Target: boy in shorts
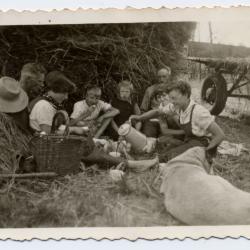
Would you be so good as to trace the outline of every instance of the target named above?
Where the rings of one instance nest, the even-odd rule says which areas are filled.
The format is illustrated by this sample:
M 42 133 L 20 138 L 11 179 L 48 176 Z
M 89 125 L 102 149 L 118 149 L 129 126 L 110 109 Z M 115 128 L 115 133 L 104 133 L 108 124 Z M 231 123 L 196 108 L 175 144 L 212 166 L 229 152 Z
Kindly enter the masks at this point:
M 95 85 L 87 87 L 86 94 L 86 98 L 81 101 L 75 103 L 74 106 L 73 112 L 71 115 L 71 126 L 87 126 L 93 132 L 94 138 L 99 138 L 103 133 L 111 121 L 113 117 L 119 114 L 119 110 L 113 108 L 110 104 L 100 100 L 102 92 L 100 87 Z

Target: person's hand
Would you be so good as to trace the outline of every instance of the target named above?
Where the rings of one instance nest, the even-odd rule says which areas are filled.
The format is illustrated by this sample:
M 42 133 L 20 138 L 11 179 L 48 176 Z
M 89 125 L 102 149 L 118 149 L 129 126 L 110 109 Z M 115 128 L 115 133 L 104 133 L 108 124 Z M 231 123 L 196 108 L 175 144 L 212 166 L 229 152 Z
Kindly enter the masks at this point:
M 89 107 L 82 115 L 82 116 L 87 117 L 91 115 L 94 111 L 96 107 L 96 105 L 93 105 Z
M 175 116 L 176 114 L 175 110 L 174 112 L 174 108 L 173 104 L 169 103 L 166 105 L 162 105 L 162 110 L 164 114 L 164 115 L 169 116 Z
M 96 108 L 96 105 L 91 105 L 88 109 L 88 111 L 92 113 Z
M 207 162 L 211 165 L 213 163 L 213 159 L 214 157 L 210 150 L 207 148 L 205 150 L 205 155 Z
M 132 115 L 129 117 L 129 121 L 131 124 L 132 120 L 139 121 L 140 121 L 140 116 L 138 115 Z
M 154 148 L 155 150 L 157 139 L 155 138 L 149 137 L 148 136 L 146 145 L 143 149 L 143 152 L 149 153 L 153 152 Z
M 74 127 L 69 127 L 69 130 L 70 134 L 75 134 L 80 135 L 87 134 L 89 132 L 89 128 L 87 127 L 80 127 L 72 126 Z
M 82 121 L 78 121 L 80 122 L 77 122 L 76 126 L 77 126 L 81 127 L 86 125 L 86 122 Z

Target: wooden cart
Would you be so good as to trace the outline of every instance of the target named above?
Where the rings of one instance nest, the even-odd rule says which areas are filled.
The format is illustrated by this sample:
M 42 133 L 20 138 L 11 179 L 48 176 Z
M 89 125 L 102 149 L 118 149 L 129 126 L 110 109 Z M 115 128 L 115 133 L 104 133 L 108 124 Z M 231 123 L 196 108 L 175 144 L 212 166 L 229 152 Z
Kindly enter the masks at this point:
M 242 59 L 232 59 L 228 60 L 224 59 L 208 58 L 188 57 L 187 59 L 194 62 L 201 63 L 213 69 L 213 73 L 206 77 L 202 84 L 201 93 L 201 100 L 211 105 L 211 114 L 215 115 L 219 115 L 223 110 L 226 104 L 227 98 L 230 97 L 246 98 L 250 100 L 250 95 L 244 94 L 238 94 L 234 93 L 235 90 L 240 88 L 243 86 L 250 84 L 250 63 L 249 63 Z

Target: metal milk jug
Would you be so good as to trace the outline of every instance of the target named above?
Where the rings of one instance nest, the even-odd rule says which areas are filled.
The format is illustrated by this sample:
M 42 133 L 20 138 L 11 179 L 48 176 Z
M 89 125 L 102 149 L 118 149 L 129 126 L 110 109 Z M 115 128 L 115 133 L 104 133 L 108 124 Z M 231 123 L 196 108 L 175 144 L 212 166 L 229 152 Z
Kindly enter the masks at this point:
M 140 150 L 141 152 L 146 145 L 147 143 L 147 137 L 143 134 L 134 128 L 133 128 L 131 124 L 125 123 L 119 127 L 118 132 L 119 135 L 124 137 L 126 141 L 130 143 L 133 149 L 134 149 L 139 152 Z

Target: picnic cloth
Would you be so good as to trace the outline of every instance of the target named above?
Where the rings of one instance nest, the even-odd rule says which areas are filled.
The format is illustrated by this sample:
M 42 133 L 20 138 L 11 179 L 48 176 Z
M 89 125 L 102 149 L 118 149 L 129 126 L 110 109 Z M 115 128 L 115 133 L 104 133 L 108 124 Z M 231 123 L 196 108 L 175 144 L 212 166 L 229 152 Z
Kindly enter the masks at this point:
M 218 151 L 220 154 L 236 156 L 240 156 L 240 155 L 243 151 L 248 152 L 249 152 L 249 148 L 248 150 L 242 143 L 236 144 L 238 143 L 234 143 L 227 141 L 223 141 L 218 147 Z

